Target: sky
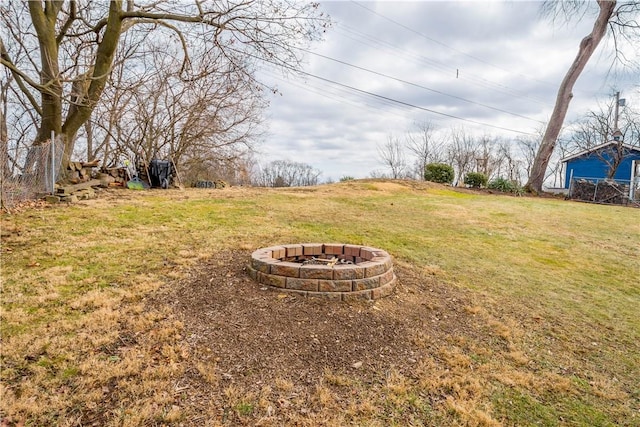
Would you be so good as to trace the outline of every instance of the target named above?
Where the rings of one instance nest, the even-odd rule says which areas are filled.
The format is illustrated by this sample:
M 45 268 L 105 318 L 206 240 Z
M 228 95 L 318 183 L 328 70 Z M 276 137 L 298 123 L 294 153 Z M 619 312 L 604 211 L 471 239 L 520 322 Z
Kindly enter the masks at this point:
M 261 163 L 281 159 L 306 163 L 322 171 L 320 181 L 337 180 L 345 176 L 365 179 L 374 171 L 385 171 L 377 149 L 391 137 L 402 138 L 420 123 L 431 122 L 443 136 L 451 129 L 461 129 L 470 134 L 500 137 L 508 140 L 540 132 L 551 114 L 559 85 L 576 54 L 581 39 L 591 31 L 595 15 L 587 15 L 582 21 L 554 22 L 540 15 L 541 1 L 420 1 L 408 2 L 334 1 L 321 3 L 321 8 L 330 15 L 334 23 L 321 42 L 315 42 L 304 56 L 304 75 L 286 77 L 274 70 L 262 70 L 262 80 L 278 87 L 266 113 L 268 130 L 260 149 Z M 629 102 L 637 95 L 640 76 L 627 68 L 612 66 L 613 41 L 607 39 L 599 47 L 576 84 L 567 122 L 606 101 L 618 89 Z

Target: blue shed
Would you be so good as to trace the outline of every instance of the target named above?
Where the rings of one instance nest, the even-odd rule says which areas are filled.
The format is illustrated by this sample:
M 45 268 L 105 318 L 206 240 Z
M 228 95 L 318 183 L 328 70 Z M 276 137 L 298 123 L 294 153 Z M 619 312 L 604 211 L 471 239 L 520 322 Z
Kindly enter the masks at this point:
M 580 152 L 568 157 L 561 159 L 564 165 L 565 175 L 565 188 L 570 188 L 571 179 L 584 179 L 598 181 L 607 178 L 610 163 L 619 149 L 622 157 L 613 179 L 623 181 L 628 184 L 636 180 L 640 179 L 640 147 L 635 147 L 628 144 L 621 144 L 615 140 Z

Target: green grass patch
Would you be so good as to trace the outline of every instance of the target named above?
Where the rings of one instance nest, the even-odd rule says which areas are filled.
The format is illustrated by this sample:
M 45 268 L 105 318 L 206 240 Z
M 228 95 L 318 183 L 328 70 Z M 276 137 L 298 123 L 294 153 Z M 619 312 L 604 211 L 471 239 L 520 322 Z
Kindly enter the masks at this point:
M 172 361 L 145 372 L 136 345 L 146 347 L 147 331 L 170 320 L 152 317 L 137 305 L 155 291 L 160 283 L 180 278 L 189 268 L 225 249 L 250 250 L 270 245 L 303 242 L 340 242 L 380 247 L 411 268 L 438 271 L 437 279 L 470 294 L 485 329 L 495 329 L 485 348 L 467 348 L 464 356 L 482 373 L 467 382 L 442 376 L 439 395 L 408 380 L 406 391 L 378 396 L 369 409 L 352 409 L 344 399 L 335 413 L 348 409 L 348 421 L 356 425 L 404 425 L 426 419 L 446 425 L 489 419 L 509 425 L 576 426 L 640 425 L 640 393 L 637 380 L 640 376 L 640 277 L 640 212 L 636 209 L 567 202 L 561 200 L 474 194 L 445 187 L 413 187 L 403 183 L 351 181 L 308 189 L 229 189 L 218 191 L 123 192 L 129 200 L 63 206 L 3 216 L 2 267 L 1 312 L 2 362 L 8 369 L 1 379 L 9 391 L 23 386 L 20 396 L 1 405 L 5 414 L 38 414 L 34 396 L 57 391 L 61 380 L 71 383 L 101 369 L 113 369 L 109 378 L 131 378 L 131 389 L 147 397 L 150 408 L 171 408 L 170 399 L 154 395 L 158 375 L 179 390 L 169 371 L 189 349 L 171 350 L 173 344 L 149 345 L 144 350 Z M 226 407 L 237 416 L 255 421 L 266 413 L 261 403 L 244 399 Z M 61 420 L 83 401 L 80 396 L 68 407 L 59 398 L 47 416 Z M 99 390 L 116 391 L 108 381 L 91 394 L 92 404 L 105 398 Z M 120 413 L 143 424 L 154 417 L 141 413 L 137 419 L 124 407 Z M 135 331 L 117 337 L 109 335 L 129 322 Z M 374 393 L 376 385 L 360 384 L 358 394 Z M 471 340 L 474 326 L 451 338 Z M 499 376 L 502 382 L 494 388 L 480 379 Z M 57 346 L 60 354 L 73 355 L 64 360 L 45 353 Z M 461 398 L 460 383 L 474 392 Z M 560 392 L 553 381 L 567 380 Z M 407 378 L 421 377 L 417 367 Z M 173 337 L 163 329 L 154 336 Z M 102 366 L 108 356 L 119 359 Z M 122 354 L 113 354 L 115 346 L 124 349 Z M 438 303 L 424 298 L 437 309 Z M 28 377 L 24 386 L 17 384 Z

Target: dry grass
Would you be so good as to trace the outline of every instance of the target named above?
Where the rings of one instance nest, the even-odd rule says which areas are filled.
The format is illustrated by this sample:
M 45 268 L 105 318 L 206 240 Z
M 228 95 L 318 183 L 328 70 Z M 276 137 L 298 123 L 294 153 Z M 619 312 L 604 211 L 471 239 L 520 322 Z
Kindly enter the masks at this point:
M 2 425 L 336 425 L 440 425 L 489 426 L 503 425 L 640 426 L 640 286 L 640 212 L 634 209 L 572 203 L 554 199 L 517 198 L 456 192 L 443 187 L 409 182 L 357 181 L 313 188 L 272 190 L 243 188 L 186 191 L 112 192 L 93 202 L 25 211 L 2 218 L 1 407 Z M 198 267 L 231 249 L 249 250 L 280 242 L 337 241 L 382 247 L 395 257 L 401 281 L 395 296 L 372 304 L 342 307 L 346 316 L 382 317 L 406 329 L 405 347 L 413 356 L 401 361 L 365 363 L 365 367 L 323 366 L 305 383 L 283 366 L 259 384 L 225 376 L 227 363 L 212 347 L 194 342 L 195 326 L 165 298 L 177 283 L 190 284 Z M 220 283 L 236 277 L 221 276 Z

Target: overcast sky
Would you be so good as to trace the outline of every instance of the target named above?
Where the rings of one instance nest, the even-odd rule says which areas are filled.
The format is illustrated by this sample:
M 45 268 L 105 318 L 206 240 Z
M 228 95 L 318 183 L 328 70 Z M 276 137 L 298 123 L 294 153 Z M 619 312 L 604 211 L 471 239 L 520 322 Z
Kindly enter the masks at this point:
M 332 18 L 335 24 L 327 33 L 324 41 L 314 44 L 305 58 L 306 77 L 284 78 L 278 73 L 264 71 L 264 80 L 277 85 L 280 93 L 271 97 L 267 113 L 268 133 L 261 148 L 263 162 L 278 159 L 285 159 L 307 163 L 323 172 L 320 180 L 337 179 L 346 175 L 364 179 L 374 170 L 384 170 L 377 149 L 390 136 L 403 138 L 406 132 L 416 129 L 415 123 L 430 121 L 445 134 L 449 129 L 464 127 L 466 132 L 511 138 L 541 130 L 553 109 L 558 86 L 577 52 L 580 40 L 592 30 L 593 14 L 568 25 L 540 17 L 540 2 L 506 1 L 485 2 L 431 1 L 399 2 L 322 2 L 321 6 Z M 629 98 L 637 87 L 640 77 L 628 70 L 611 70 L 613 45 L 610 41 L 601 45 L 578 81 L 568 116 L 569 120 L 604 101 L 618 89 Z

